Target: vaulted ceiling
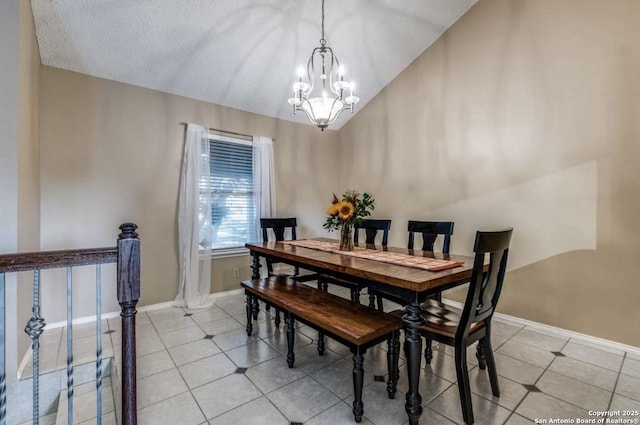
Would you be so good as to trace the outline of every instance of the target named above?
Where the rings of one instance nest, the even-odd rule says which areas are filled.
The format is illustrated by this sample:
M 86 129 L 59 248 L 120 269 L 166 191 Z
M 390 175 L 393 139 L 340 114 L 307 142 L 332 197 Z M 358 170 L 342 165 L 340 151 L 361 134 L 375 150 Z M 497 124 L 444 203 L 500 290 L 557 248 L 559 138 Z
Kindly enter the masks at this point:
M 320 39 L 321 4 L 319 0 L 31 0 L 42 64 L 170 93 L 286 120 L 309 123 L 303 113 L 293 114 L 287 101 L 298 68 L 306 63 Z M 356 107 L 356 113 L 470 8 L 478 0 L 325 0 L 325 38 L 345 67 L 347 78 L 354 81 L 361 101 Z M 344 112 L 332 127 L 338 129 L 352 116 Z

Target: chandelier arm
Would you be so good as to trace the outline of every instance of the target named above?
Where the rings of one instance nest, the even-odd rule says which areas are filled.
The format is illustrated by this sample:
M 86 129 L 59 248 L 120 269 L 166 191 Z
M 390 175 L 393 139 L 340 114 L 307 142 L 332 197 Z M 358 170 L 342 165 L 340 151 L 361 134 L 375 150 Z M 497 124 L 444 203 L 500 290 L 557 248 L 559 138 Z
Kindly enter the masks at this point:
M 331 48 L 325 49 L 330 53 L 331 59 L 331 71 L 329 74 L 329 84 L 332 92 L 341 98 L 342 98 L 342 93 L 334 89 L 334 84 L 339 73 L 340 66 L 339 61 L 337 57 L 333 52 Z
M 314 48 L 307 64 L 307 76 L 309 80 L 309 89 L 306 93 L 306 96 L 313 92 L 315 85 L 315 64 L 314 59 L 317 54 L 321 51 L 321 47 Z
M 348 109 L 347 105 L 343 104 L 343 106 L 334 114 L 330 114 L 328 119 L 327 121 L 327 125 L 333 124 L 342 111 Z M 336 102 L 340 100 L 339 98 L 335 98 L 333 101 L 331 108 L 332 112 L 334 107 L 336 103 Z

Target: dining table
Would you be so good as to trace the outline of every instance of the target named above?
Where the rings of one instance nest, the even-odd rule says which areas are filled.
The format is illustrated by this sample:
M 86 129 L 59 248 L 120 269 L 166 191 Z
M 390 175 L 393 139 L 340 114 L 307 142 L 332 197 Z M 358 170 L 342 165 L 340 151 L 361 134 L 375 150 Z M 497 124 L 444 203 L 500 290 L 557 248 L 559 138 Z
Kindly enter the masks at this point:
M 400 299 L 405 305 L 405 313 L 402 318 L 405 332 L 405 349 L 408 378 L 408 388 L 405 405 L 410 425 L 417 425 L 422 412 L 422 398 L 419 392 L 419 382 L 422 354 L 422 342 L 420 328 L 425 322 L 421 314 L 420 304 L 430 296 L 439 292 L 468 282 L 472 273 L 474 258 L 468 255 L 445 254 L 387 246 L 356 245 L 353 251 L 339 251 L 337 241 L 325 238 L 315 238 L 290 241 L 251 243 L 244 245 L 249 249 L 251 257 L 252 279 L 260 279 L 261 258 L 298 267 L 303 270 L 332 276 L 366 286 L 372 290 L 391 294 Z

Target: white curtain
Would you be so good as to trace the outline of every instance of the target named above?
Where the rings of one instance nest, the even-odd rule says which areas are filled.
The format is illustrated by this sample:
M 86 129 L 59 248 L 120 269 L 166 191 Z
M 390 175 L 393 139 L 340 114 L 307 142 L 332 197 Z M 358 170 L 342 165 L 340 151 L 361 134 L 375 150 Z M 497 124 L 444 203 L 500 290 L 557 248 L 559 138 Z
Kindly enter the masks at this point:
M 254 201 L 256 210 L 255 241 L 262 241 L 262 235 L 259 222 L 260 218 L 271 218 L 275 213 L 276 198 L 275 193 L 274 169 L 273 146 L 272 139 L 267 137 L 253 136 L 253 166 L 254 188 Z
M 272 139 L 267 137 L 253 136 L 253 166 L 254 188 L 254 202 L 256 210 L 255 236 L 254 239 L 257 242 L 262 241 L 262 232 L 260 226 L 260 218 L 270 218 L 274 216 L 276 209 L 274 170 L 273 145 Z M 261 273 L 263 277 L 266 276 L 266 265 L 263 258 L 262 262 Z
M 211 202 L 208 129 L 199 125 L 187 124 L 179 194 L 178 228 L 179 238 L 179 286 L 178 293 L 174 301 L 174 305 L 193 309 L 204 308 L 213 304 L 210 297 L 211 271 Z

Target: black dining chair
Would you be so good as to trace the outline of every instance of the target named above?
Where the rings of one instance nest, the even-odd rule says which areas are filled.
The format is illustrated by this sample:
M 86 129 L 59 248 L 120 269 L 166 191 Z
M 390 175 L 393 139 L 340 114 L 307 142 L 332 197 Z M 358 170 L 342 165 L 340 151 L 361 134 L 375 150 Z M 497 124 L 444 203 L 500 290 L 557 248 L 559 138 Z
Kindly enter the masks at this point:
M 388 243 L 388 236 L 391 225 L 391 219 L 364 219 L 358 224 L 354 224 L 354 233 L 353 237 L 355 245 L 359 243 L 359 234 L 361 230 L 365 230 L 365 244 L 370 246 L 374 245 L 379 232 L 381 233 L 381 245 L 384 249 Z M 360 302 L 360 293 L 363 287 L 361 284 L 343 279 L 341 279 L 326 275 L 319 275 L 318 280 L 318 288 L 328 291 L 328 285 L 331 284 L 349 289 L 350 291 L 351 300 L 355 302 Z M 373 296 L 370 294 L 369 306 L 373 307 L 375 302 Z
M 429 251 L 433 252 L 435 242 L 438 236 L 443 236 L 442 253 L 447 254 L 449 253 L 451 236 L 453 234 L 454 222 L 446 221 L 422 221 L 408 220 L 408 249 L 412 250 L 414 247 L 415 236 L 417 233 L 421 234 L 423 242 L 422 251 Z
M 480 370 L 488 369 L 488 373 L 493 395 L 499 398 L 500 392 L 496 365 L 491 342 L 491 321 L 499 299 L 506 271 L 508 255 L 513 228 L 500 231 L 477 231 L 474 245 L 474 262 L 467 295 L 462 310 L 431 299 L 422 304 L 422 316 L 425 322 L 421 328 L 421 333 L 426 339 L 440 342 L 453 347 L 455 351 L 455 366 L 464 422 L 469 425 L 474 423 L 469 376 L 467 362 L 467 347 L 475 342 L 479 342 L 477 354 Z M 403 309 L 395 312 L 395 314 L 404 314 Z M 397 354 L 394 362 L 397 366 Z
M 451 239 L 451 235 L 453 234 L 454 222 L 448 221 L 421 221 L 409 220 L 407 228 L 408 230 L 408 249 L 413 251 L 416 238 L 416 234 L 420 234 L 423 242 L 422 247 L 422 251 L 427 252 L 433 252 L 435 243 L 438 237 L 442 236 L 442 254 L 449 254 Z M 383 310 L 380 298 L 383 298 L 401 305 L 405 305 L 401 298 L 395 295 L 384 292 L 375 292 L 379 297 L 379 301 L 378 306 L 379 310 Z M 439 292 L 431 296 L 441 302 L 441 293 Z M 429 343 L 426 349 L 430 349 Z
M 271 232 L 275 238 L 274 241 L 281 241 L 285 240 L 285 234 L 288 230 L 290 240 L 296 240 L 296 234 L 297 220 L 294 216 L 290 218 L 260 218 L 260 225 L 262 232 L 262 238 L 263 242 L 269 242 Z M 267 258 L 266 263 L 269 276 L 274 276 L 273 265 L 277 263 Z M 299 271 L 298 267 L 293 267 L 293 271 L 289 275 L 294 276 L 299 274 Z
M 385 248 L 388 244 L 388 236 L 391 226 L 391 219 L 363 219 L 360 224 L 356 223 L 354 225 L 354 243 L 359 243 L 359 230 L 365 230 L 365 244 L 370 245 L 374 245 L 379 231 L 382 235 L 381 242 L 381 246 Z
M 408 249 L 413 251 L 414 247 L 415 235 L 420 234 L 423 242 L 422 247 L 422 251 L 433 252 L 435 243 L 439 236 L 443 236 L 442 247 L 442 254 L 446 255 L 449 254 L 451 237 L 454 227 L 454 222 L 448 221 L 422 221 L 408 220 Z M 425 339 L 425 350 L 424 355 L 428 363 L 432 356 L 432 341 L 429 339 Z M 442 297 L 441 292 L 438 292 L 430 297 L 441 303 Z
M 287 240 L 286 236 L 289 236 L 288 240 L 296 240 L 296 234 L 297 220 L 294 216 L 289 218 L 260 218 L 260 225 L 262 232 L 262 236 L 263 242 L 268 242 L 271 240 L 280 241 Z M 305 273 L 301 274 L 300 270 L 297 266 L 293 266 L 291 270 L 274 272 L 274 265 L 279 263 L 267 258 L 266 263 L 267 271 L 269 276 L 280 275 L 284 275 L 289 276 L 295 280 L 302 281 L 316 280 L 318 275 Z M 280 315 L 280 311 L 276 309 L 275 320 L 276 327 L 279 327 L 281 320 Z M 254 307 L 254 320 L 257 319 L 258 306 Z M 266 303 L 265 310 L 270 311 L 270 305 Z M 270 238 L 271 233 L 275 239 Z

